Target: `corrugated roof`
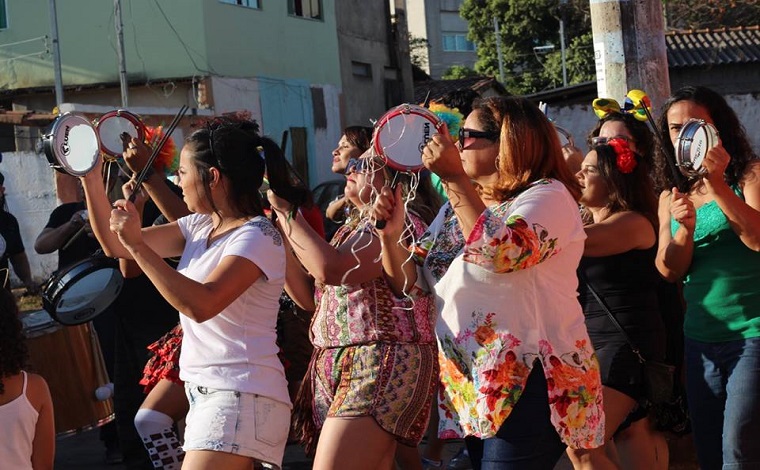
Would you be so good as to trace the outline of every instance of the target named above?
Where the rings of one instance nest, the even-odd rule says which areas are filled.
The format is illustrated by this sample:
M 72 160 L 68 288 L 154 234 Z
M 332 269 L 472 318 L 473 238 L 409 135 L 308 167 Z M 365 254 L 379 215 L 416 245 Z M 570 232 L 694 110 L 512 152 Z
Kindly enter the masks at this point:
M 669 31 L 665 33 L 668 61 L 670 67 L 708 66 L 733 64 L 756 63 L 760 62 L 760 26 L 755 25 L 746 27 Z

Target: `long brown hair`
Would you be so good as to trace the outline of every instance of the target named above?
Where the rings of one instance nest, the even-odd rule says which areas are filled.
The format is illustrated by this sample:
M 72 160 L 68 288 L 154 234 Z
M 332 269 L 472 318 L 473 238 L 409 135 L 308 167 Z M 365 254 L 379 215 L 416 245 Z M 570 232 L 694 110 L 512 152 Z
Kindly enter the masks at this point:
M 579 183 L 564 161 L 558 135 L 553 125 L 539 109 L 536 105 L 525 99 L 518 97 L 492 97 L 480 101 L 475 104 L 472 111 L 479 111 L 480 123 L 485 131 L 498 132 L 500 147 L 497 163 L 498 181 L 489 191 L 481 187 L 481 191 L 494 193 L 485 195 L 503 201 L 520 192 L 536 181 L 545 178 L 553 178 L 563 183 L 577 201 L 581 194 Z

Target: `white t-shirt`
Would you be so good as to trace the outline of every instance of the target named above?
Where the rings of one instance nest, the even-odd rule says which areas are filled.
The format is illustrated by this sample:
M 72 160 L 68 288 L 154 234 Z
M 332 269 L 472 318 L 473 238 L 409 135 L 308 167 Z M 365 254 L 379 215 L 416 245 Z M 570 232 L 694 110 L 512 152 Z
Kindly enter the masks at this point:
M 192 214 L 177 221 L 186 241 L 185 247 L 177 271 L 190 278 L 202 283 L 225 256 L 238 256 L 251 260 L 264 274 L 240 296 L 216 316 L 202 323 L 198 323 L 184 315 L 179 315 L 184 334 L 180 359 L 180 378 L 185 381 L 211 388 L 259 394 L 289 404 L 284 368 L 277 355 L 276 324 L 280 296 L 284 286 L 285 272 L 285 254 L 281 235 L 267 218 L 260 216 L 252 219 L 239 228 L 216 240 L 207 248 L 207 239 L 213 225 L 210 215 Z

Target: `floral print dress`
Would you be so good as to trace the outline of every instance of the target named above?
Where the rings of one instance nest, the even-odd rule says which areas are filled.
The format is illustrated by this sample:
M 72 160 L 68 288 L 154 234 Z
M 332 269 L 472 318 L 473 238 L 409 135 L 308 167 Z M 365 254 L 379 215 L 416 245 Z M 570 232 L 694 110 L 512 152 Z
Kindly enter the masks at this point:
M 466 436 L 489 438 L 496 434 L 519 399 L 534 364 L 539 360 L 547 380 L 552 423 L 563 441 L 572 448 L 593 448 L 603 445 L 604 425 L 601 384 L 598 364 L 584 324 L 584 318 L 578 299 L 576 269 L 583 252 L 585 234 L 576 204 L 564 185 L 556 180 L 545 179 L 537 182 L 513 198 L 484 210 L 468 239 L 464 238 L 452 207 L 446 204 L 415 248 L 424 278 L 435 293 L 439 318 L 436 326 L 443 393 L 439 406 L 440 420 L 439 435 L 445 439 Z

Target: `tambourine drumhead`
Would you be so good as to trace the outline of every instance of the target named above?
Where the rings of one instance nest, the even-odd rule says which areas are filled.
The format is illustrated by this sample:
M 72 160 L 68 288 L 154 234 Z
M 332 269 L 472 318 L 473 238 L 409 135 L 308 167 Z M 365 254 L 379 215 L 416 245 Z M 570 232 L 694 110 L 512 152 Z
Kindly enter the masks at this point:
M 123 278 L 118 268 L 118 261 L 101 256 L 94 256 L 62 269 L 51 277 L 43 287 L 43 306 L 51 316 L 64 325 L 76 325 L 87 322 L 107 309 L 118 295 L 123 285 Z
M 415 171 L 423 168 L 422 159 L 422 153 L 425 146 L 437 131 L 441 123 L 440 119 L 433 113 L 425 108 L 409 104 L 402 104 L 384 114 L 379 120 L 374 132 L 373 140 L 376 153 L 384 158 L 388 165 L 394 169 L 401 171 Z
M 681 172 L 688 177 L 700 176 L 703 172 L 701 166 L 707 152 L 718 144 L 718 133 L 713 125 L 702 120 L 693 119 L 686 122 L 682 127 L 676 139 L 675 145 L 676 161 Z
M 557 132 L 561 146 L 563 147 L 568 146 L 573 147 L 575 146 L 573 137 L 568 131 L 561 127 L 555 124 L 554 126 Z
M 141 141 L 144 140 L 144 126 L 139 117 L 134 114 L 124 110 L 116 110 L 105 114 L 98 121 L 96 128 L 99 135 L 101 148 L 103 152 L 114 157 L 119 157 L 123 154 L 124 148 L 121 136 L 125 133 L 132 138 L 136 138 Z
M 100 146 L 96 130 L 84 116 L 68 113 L 64 113 L 53 122 L 48 133 L 43 136 L 43 148 L 51 167 L 74 176 L 82 176 L 89 172 L 96 164 L 98 159 Z

